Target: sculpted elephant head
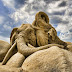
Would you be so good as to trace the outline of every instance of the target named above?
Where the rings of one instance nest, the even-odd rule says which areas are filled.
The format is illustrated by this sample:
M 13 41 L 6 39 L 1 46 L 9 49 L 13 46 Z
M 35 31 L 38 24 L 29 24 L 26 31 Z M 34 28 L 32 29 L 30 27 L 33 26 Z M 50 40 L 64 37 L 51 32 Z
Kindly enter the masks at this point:
M 31 24 L 36 28 L 36 32 L 37 42 L 38 46 L 43 46 L 48 44 L 48 34 L 44 31 L 47 30 L 47 31 L 52 27 L 49 23 L 49 18 L 46 13 L 42 12 L 38 12 L 35 16 L 35 21 Z
M 11 33 L 10 40 L 11 47 L 7 53 L 2 63 L 3 64 L 5 64 L 9 58 L 13 55 L 15 54 L 13 53 L 19 52 L 20 53 L 24 55 L 24 56 L 29 55 L 34 52 L 38 50 L 34 48 L 34 49 L 28 47 L 28 44 L 31 44 L 32 46 L 36 46 L 36 40 L 35 31 L 32 27 L 31 24 L 23 24 L 18 28 L 14 28 Z M 16 48 L 17 48 L 17 49 L 16 50 Z M 15 51 L 16 52 L 14 52 L 14 51 Z
M 23 24 L 18 28 L 14 28 L 11 33 L 10 40 L 10 44 L 12 45 L 11 48 L 6 55 L 2 63 L 3 64 L 5 64 L 7 61 L 12 55 L 9 54 L 14 53 L 12 52 L 16 50 L 14 50 L 16 45 L 17 48 L 17 51 L 22 54 L 24 55 L 22 56 L 27 56 L 37 51 L 42 50 L 47 48 L 49 47 L 42 47 L 36 48 L 34 47 L 38 44 L 36 44 L 36 40 L 35 29 L 31 26 L 33 25 L 27 24 Z M 33 48 L 29 47 L 28 43 L 29 44 L 33 46 Z
M 66 48 L 66 43 L 64 41 L 60 40 L 58 36 L 57 37 L 57 32 L 54 27 L 50 24 L 49 23 L 49 18 L 47 14 L 43 12 L 38 12 L 35 17 L 35 19 L 33 23 L 32 24 L 36 29 L 37 27 L 36 32 L 37 42 L 39 46 L 43 46 L 49 44 L 55 43 L 56 44 L 64 45 Z
M 25 42 L 27 43 L 25 44 L 29 43 L 34 46 L 36 46 L 36 41 L 35 32 L 31 25 L 29 24 L 23 24 L 18 28 L 14 28 L 11 33 L 10 40 L 10 42 L 11 46 L 18 37 L 23 37 Z

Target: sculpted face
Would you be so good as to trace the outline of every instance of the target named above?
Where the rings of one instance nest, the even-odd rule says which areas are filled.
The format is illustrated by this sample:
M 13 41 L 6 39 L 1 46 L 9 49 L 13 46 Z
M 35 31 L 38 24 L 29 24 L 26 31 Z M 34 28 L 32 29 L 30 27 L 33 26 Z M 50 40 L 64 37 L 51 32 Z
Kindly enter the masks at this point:
M 49 23 L 49 18 L 47 14 L 43 12 L 38 12 L 35 17 L 35 20 L 38 21 L 39 19 L 43 19 L 48 25 Z
M 43 15 L 41 15 L 42 20 L 46 22 L 47 23 L 46 17 Z

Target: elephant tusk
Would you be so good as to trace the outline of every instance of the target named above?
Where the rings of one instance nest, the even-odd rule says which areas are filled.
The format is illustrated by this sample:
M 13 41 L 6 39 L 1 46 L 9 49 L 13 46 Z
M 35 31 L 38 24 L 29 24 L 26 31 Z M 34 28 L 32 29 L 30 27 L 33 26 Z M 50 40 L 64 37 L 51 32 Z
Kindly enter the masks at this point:
M 10 57 L 12 53 L 12 52 L 15 48 L 16 44 L 16 40 L 15 42 L 12 46 L 8 51 L 2 62 L 2 65 L 6 64 L 6 63 Z

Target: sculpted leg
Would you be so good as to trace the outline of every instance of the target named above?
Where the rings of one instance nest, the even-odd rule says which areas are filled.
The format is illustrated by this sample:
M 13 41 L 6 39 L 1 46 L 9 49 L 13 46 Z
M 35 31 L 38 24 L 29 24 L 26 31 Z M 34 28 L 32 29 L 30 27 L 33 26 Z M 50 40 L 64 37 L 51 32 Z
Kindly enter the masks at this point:
M 20 53 L 18 52 L 12 56 L 6 64 L 7 66 L 14 67 L 21 67 L 23 62 L 25 59 L 25 57 Z

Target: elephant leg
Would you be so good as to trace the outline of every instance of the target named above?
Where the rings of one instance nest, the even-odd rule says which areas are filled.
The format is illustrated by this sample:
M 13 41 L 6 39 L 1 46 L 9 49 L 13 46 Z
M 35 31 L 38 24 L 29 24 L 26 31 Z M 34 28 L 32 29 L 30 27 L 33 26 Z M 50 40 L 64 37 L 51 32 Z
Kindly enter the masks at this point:
M 18 52 L 12 56 L 6 64 L 7 66 L 14 67 L 21 67 L 22 64 L 25 59 L 25 57 L 20 53 Z

